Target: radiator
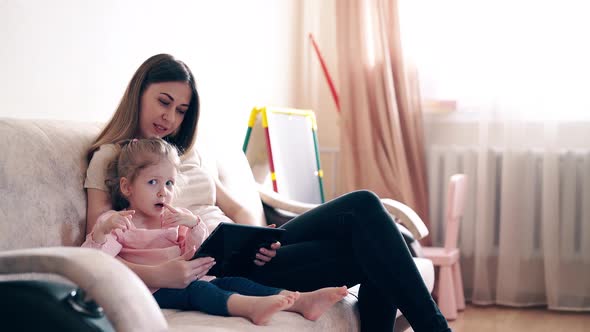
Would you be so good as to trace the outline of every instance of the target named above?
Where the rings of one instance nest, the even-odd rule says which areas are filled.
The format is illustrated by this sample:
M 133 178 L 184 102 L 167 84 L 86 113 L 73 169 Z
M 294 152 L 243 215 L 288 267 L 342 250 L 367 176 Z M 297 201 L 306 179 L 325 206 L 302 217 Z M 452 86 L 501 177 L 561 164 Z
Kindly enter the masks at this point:
M 462 256 L 472 256 L 475 245 L 476 199 L 479 191 L 487 189 L 488 205 L 483 219 L 488 227 L 493 227 L 494 238 L 490 240 L 490 245 L 497 248 L 500 236 L 500 222 L 502 214 L 502 204 L 511 208 L 523 209 L 519 213 L 519 219 L 512 222 L 526 223 L 525 228 L 531 231 L 522 237 L 531 256 L 540 255 L 542 245 L 543 181 L 548 178 L 543 175 L 543 164 L 547 158 L 547 153 L 533 149 L 517 152 L 511 151 L 510 167 L 517 170 L 517 179 L 513 175 L 509 178 L 503 174 L 503 167 L 506 167 L 505 150 L 488 148 L 483 159 L 476 147 L 442 146 L 435 145 L 427 149 L 427 157 L 431 231 L 433 244 L 438 246 L 443 245 L 445 227 L 444 222 L 444 213 L 446 190 L 449 178 L 454 173 L 465 173 L 468 178 L 467 198 L 460 233 L 460 244 Z M 555 153 L 557 168 L 557 192 L 559 225 L 555 240 L 559 242 L 559 250 L 562 257 L 577 258 L 584 252 L 586 257 L 590 251 L 590 150 L 564 150 Z M 514 193 L 509 202 L 502 197 L 512 180 L 512 188 L 517 181 L 519 193 L 514 203 Z M 478 175 L 485 170 L 485 176 Z M 480 214 L 476 220 L 483 220 Z

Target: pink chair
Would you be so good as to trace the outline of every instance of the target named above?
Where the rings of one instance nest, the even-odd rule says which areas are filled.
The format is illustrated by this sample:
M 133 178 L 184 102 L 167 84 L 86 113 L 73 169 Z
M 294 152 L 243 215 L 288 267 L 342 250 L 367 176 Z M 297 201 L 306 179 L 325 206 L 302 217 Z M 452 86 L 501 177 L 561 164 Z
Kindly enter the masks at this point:
M 451 177 L 448 185 L 445 216 L 446 230 L 444 247 L 423 247 L 424 256 L 432 261 L 434 265 L 440 267 L 438 276 L 435 287 L 438 293 L 437 301 L 442 314 L 449 320 L 453 320 L 457 318 L 457 311 L 465 309 L 465 303 L 460 264 L 460 252 L 457 246 L 460 219 L 463 217 L 466 188 L 466 176 L 462 174 L 456 174 Z

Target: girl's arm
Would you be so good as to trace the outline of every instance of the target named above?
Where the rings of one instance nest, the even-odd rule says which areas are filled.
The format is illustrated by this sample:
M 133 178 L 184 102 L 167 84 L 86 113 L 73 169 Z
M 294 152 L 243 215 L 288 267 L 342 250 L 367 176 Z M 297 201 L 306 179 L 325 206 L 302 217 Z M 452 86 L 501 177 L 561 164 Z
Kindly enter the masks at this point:
M 154 266 L 135 264 L 118 257 L 117 258 L 141 278 L 148 287 L 153 288 L 186 288 L 192 281 L 196 280 L 196 275 L 202 275 L 212 267 L 212 259 L 208 258 L 199 258 L 188 262 L 194 252 L 187 251 L 186 257 L 182 256 L 159 265 Z M 88 203 L 87 210 L 87 233 L 91 233 L 99 216 L 103 213 L 112 209 L 112 205 L 109 196 L 106 192 L 102 190 L 87 188 L 87 199 Z
M 98 189 L 88 188 L 87 191 L 87 218 L 86 233 L 90 234 L 95 227 L 98 217 L 107 211 L 112 210 L 112 204 L 109 196 L 107 192 Z M 116 257 L 141 278 L 149 287 L 160 288 L 160 286 L 156 286 L 161 275 L 158 270 L 158 266 L 150 266 L 134 264 L 127 261 L 119 257 Z
M 106 253 L 111 256 L 116 257 L 120 253 L 122 246 L 117 237 L 110 233 L 113 229 L 112 225 L 108 222 L 111 216 L 112 216 L 118 213 L 112 210 L 106 212 L 99 217 L 99 221 L 96 223 L 91 232 L 87 234 L 85 242 L 80 246 L 82 247 L 98 249 Z
M 234 197 L 229 192 L 218 179 L 215 179 L 216 189 L 216 204 L 224 213 L 228 217 L 235 222 L 241 224 L 260 226 L 265 226 L 264 221 L 262 218 L 262 213 L 255 213 L 258 211 L 254 211 L 243 205 Z

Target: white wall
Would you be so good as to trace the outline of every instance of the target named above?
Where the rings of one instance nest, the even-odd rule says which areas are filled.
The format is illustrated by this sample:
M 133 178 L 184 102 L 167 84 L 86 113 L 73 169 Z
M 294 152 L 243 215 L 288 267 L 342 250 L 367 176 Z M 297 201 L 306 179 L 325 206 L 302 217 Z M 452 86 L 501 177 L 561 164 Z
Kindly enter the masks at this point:
M 114 110 L 132 74 L 145 59 L 157 53 L 170 53 L 187 63 L 195 75 L 202 100 L 202 120 L 199 132 L 223 132 L 232 144 L 242 144 L 250 109 L 255 105 L 293 106 L 297 93 L 298 73 L 296 55 L 302 42 L 298 27 L 300 10 L 297 0 L 251 0 L 247 1 L 215 0 L 175 0 L 169 1 L 123 0 L 51 0 L 0 0 L 0 116 L 7 117 L 107 121 Z

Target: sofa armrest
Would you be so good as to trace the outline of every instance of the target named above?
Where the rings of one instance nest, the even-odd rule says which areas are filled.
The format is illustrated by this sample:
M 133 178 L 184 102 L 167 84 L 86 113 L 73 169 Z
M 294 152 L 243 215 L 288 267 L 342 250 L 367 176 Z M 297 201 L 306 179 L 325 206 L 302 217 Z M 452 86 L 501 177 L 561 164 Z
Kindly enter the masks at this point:
M 272 207 L 276 209 L 282 210 L 297 215 L 302 214 L 318 206 L 318 204 L 306 203 L 301 202 L 289 199 L 275 192 L 260 186 L 258 190 L 261 199 L 263 203 Z
M 381 201 L 389 213 L 393 216 L 396 221 L 406 227 L 412 234 L 415 239 L 419 240 L 427 236 L 429 232 L 426 226 L 416 212 L 406 205 L 400 202 L 390 199 L 381 199 Z M 275 192 L 260 186 L 259 189 L 259 194 L 263 203 L 277 209 L 297 214 L 301 214 L 310 210 L 317 206 L 319 204 L 313 204 L 300 202 L 288 199 Z
M 152 295 L 137 275 L 116 259 L 95 249 L 72 247 L 47 247 L 39 248 L 4 251 L 0 252 L 0 274 L 13 274 L 37 272 L 55 274 L 65 277 L 80 287 L 104 309 L 106 315 L 116 331 L 165 331 L 169 328 L 163 314 Z
M 427 236 L 429 233 L 428 229 L 424 223 L 415 211 L 406 205 L 398 201 L 387 199 L 381 199 L 381 201 L 390 214 L 396 217 L 396 221 L 406 227 L 412 234 L 417 241 Z

